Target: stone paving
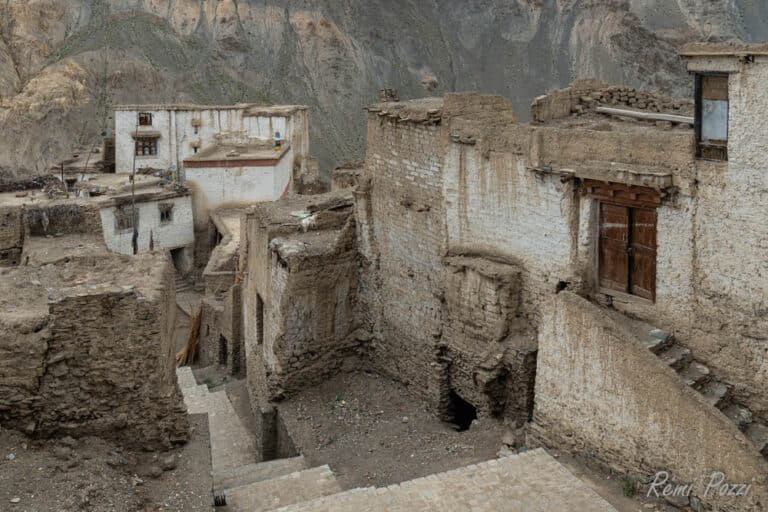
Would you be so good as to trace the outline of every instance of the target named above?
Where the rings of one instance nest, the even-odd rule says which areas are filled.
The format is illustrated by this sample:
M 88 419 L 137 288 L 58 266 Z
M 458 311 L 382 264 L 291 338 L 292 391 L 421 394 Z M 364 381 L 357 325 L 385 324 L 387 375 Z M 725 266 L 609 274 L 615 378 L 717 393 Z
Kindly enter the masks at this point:
M 537 512 L 617 512 L 614 508 L 574 476 L 541 448 L 519 454 L 405 482 L 384 488 L 357 489 L 303 503 L 277 509 L 278 512 L 377 512 L 416 511 Z

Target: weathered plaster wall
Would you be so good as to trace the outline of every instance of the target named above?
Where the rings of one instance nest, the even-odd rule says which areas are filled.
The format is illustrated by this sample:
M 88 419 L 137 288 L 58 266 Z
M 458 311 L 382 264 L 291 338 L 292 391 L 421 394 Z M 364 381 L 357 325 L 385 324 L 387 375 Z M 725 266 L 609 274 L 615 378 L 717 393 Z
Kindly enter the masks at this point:
M 373 364 L 382 371 L 407 384 L 436 407 L 440 400 L 440 377 L 429 370 L 437 355 L 437 345 L 442 333 L 443 258 L 445 251 L 445 214 L 442 195 L 443 161 L 440 126 L 402 123 L 371 115 L 368 122 L 368 141 L 365 173 L 371 180 L 370 195 L 366 202 L 368 210 L 361 229 L 368 229 L 372 247 L 363 251 L 367 261 L 362 273 L 369 276 L 364 284 L 364 311 L 368 316 L 363 320 L 374 334 L 370 347 Z
M 652 475 L 656 471 L 670 471 L 674 482 L 695 485 L 693 494 L 704 502 L 734 511 L 761 510 L 756 503 L 768 500 L 766 481 L 768 465 L 733 423 L 683 382 L 675 372 L 639 343 L 632 335 L 593 304 L 569 292 L 562 292 L 548 304 L 539 327 L 539 352 L 537 366 L 533 437 L 564 449 L 590 453 L 620 471 Z M 712 471 L 722 471 L 730 483 L 753 483 L 749 497 L 721 498 L 712 491 L 704 497 L 706 483 Z
M 444 188 L 448 233 L 448 250 L 450 254 L 484 255 L 496 260 L 517 262 L 524 273 L 521 285 L 523 294 L 524 313 L 530 317 L 535 317 L 539 302 L 555 291 L 558 282 L 571 280 L 574 272 L 573 267 L 576 238 L 573 233 L 576 226 L 579 201 L 573 182 L 562 183 L 558 175 L 539 175 L 529 171 L 528 154 L 517 154 L 513 151 L 491 151 L 484 156 L 481 145 L 451 143 L 447 147 L 444 176 Z M 506 132 L 525 148 L 530 142 L 533 133 L 525 127 L 512 127 Z
M 49 269 L 26 267 L 13 270 L 3 276 L 3 289 L 16 290 L 16 298 L 23 307 L 3 306 L 0 318 L 0 355 L 0 422 L 39 437 L 98 435 L 144 449 L 159 449 L 188 438 L 186 413 L 175 379 L 174 343 L 173 332 L 176 309 L 172 268 L 167 255 L 146 255 L 128 259 L 110 255 L 103 257 L 96 266 L 90 259 L 69 261 Z M 86 278 L 87 284 L 76 280 Z
M 140 252 L 149 251 L 150 237 L 153 241 L 155 249 L 165 248 L 170 249 L 185 247 L 195 242 L 193 226 L 191 195 L 180 196 L 155 200 L 147 200 L 135 203 L 138 214 L 138 247 Z M 106 206 L 100 210 L 104 239 L 109 249 L 116 253 L 129 255 L 133 254 L 132 238 L 133 229 L 117 230 L 115 222 L 115 212 L 118 206 Z M 169 203 L 173 204 L 173 214 L 171 222 L 161 223 L 159 204 Z M 121 208 L 131 211 L 131 203 L 129 202 Z

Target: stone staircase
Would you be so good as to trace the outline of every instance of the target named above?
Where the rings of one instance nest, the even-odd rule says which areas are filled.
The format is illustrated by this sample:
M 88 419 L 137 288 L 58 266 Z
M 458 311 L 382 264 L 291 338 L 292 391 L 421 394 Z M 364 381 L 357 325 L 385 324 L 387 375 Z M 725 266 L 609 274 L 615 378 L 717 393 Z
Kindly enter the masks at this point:
M 297 504 L 275 509 L 279 512 L 395 512 L 399 511 L 440 512 L 466 511 L 487 512 L 495 511 L 524 512 L 616 512 L 614 508 L 575 477 L 564 467 L 541 448 L 437 474 L 431 475 L 382 488 L 359 488 Z
M 191 369 L 187 367 L 177 368 L 177 378 L 189 414 L 208 414 L 213 478 L 212 499 L 218 510 L 238 512 L 252 512 L 265 511 L 338 493 L 342 491 L 328 465 L 308 468 L 303 456 L 264 462 L 257 461 L 254 439 L 243 424 L 224 390 L 212 391 L 204 384 L 198 384 Z
M 722 411 L 730 420 L 734 422 L 764 457 L 768 460 L 768 426 L 757 418 L 753 414 L 746 406 L 735 401 L 730 394 L 731 386 L 722 380 L 718 379 L 706 365 L 695 359 L 691 351 L 680 344 L 676 341 L 673 334 L 656 328 L 644 322 L 629 319 L 633 329 L 643 344 L 669 366 L 675 370 L 685 383 L 701 394 L 708 403 Z
M 192 283 L 187 280 L 182 276 L 176 272 L 175 279 L 175 288 L 177 294 L 186 292 L 191 291 L 193 287 Z

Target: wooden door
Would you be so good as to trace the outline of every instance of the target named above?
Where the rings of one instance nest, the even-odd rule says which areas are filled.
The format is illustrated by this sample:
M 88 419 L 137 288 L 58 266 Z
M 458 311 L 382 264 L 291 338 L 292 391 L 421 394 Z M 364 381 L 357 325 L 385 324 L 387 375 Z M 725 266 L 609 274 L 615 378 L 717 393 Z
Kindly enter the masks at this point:
M 651 300 L 655 300 L 656 266 L 656 222 L 657 218 L 655 209 L 637 208 L 631 208 L 631 227 L 629 247 L 630 269 L 630 293 Z
M 599 275 L 599 283 L 601 287 L 629 293 L 630 289 L 629 282 L 629 256 L 628 252 L 629 236 L 629 225 L 630 219 L 628 207 L 605 203 L 600 203 L 599 240 L 599 259 L 598 263 Z

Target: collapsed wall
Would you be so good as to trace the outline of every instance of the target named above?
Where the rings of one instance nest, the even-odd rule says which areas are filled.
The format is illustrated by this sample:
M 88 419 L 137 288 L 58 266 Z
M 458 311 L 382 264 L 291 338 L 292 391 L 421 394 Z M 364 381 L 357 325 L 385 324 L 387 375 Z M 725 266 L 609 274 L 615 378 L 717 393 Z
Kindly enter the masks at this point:
M 3 289 L 13 292 L 0 300 L 0 421 L 4 426 L 21 430 L 34 437 L 95 435 L 143 449 L 157 449 L 188 440 L 186 412 L 175 380 L 173 331 L 176 311 L 172 268 L 167 255 L 147 254 L 131 258 L 104 254 L 95 265 L 92 258 L 76 258 L 42 267 L 22 267 L 7 270 L 0 275 Z

